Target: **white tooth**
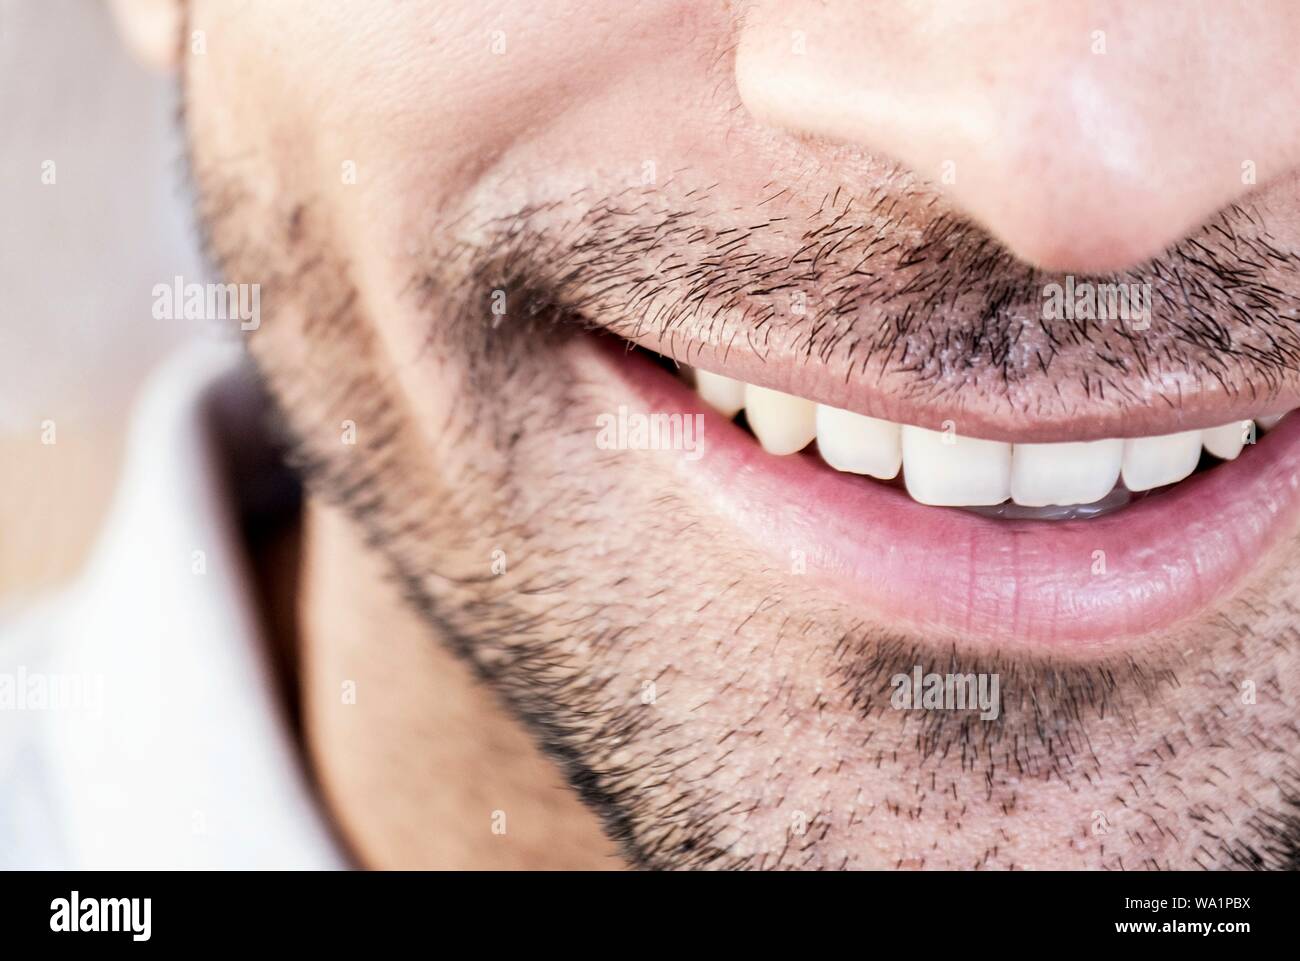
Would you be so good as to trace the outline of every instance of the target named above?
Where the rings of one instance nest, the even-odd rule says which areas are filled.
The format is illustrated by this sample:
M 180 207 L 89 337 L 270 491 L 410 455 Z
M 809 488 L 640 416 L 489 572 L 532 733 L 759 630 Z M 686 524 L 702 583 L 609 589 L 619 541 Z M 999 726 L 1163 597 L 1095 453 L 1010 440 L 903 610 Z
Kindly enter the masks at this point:
M 1120 439 L 1106 439 L 1097 441 L 1030 444 L 1015 444 L 1012 453 L 1011 482 L 1011 497 L 1017 504 L 1034 507 L 1087 504 L 1100 500 L 1114 488 L 1119 476 L 1125 443 Z
M 1252 421 L 1237 421 L 1204 431 L 1202 441 L 1207 451 L 1216 457 L 1225 460 L 1233 460 L 1240 454 L 1252 425 Z
M 819 453 L 824 461 L 837 470 L 868 475 L 881 479 L 890 479 L 897 476 L 901 463 L 900 425 L 890 422 L 823 405 L 816 405 L 816 428 Z
M 1270 415 L 1257 418 L 1256 422 L 1260 429 L 1265 430 L 1270 430 L 1287 415 L 1285 414 Z
M 773 390 L 752 385 L 745 385 L 746 416 L 750 427 L 764 448 L 770 453 L 779 455 L 797 453 L 813 440 L 816 433 L 815 404 L 805 399 Z
M 694 372 L 697 391 L 701 398 L 725 417 L 732 418 L 745 404 L 745 383 L 697 368 Z
M 913 499 L 923 504 L 938 506 L 990 506 L 1004 502 L 1010 496 L 1011 447 L 1009 443 L 969 438 L 903 424 L 901 431 L 901 445 L 904 474 L 907 490 Z
M 1123 482 L 1130 491 L 1145 491 L 1182 480 L 1194 471 L 1201 456 L 1202 431 L 1190 431 L 1173 434 L 1125 440 L 1122 473 Z

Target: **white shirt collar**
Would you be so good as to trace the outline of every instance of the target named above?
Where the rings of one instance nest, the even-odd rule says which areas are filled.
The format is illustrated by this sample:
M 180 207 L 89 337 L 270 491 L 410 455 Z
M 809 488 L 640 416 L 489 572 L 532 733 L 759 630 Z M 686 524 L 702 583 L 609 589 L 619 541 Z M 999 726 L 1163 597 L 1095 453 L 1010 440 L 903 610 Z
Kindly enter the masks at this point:
M 260 410 L 236 349 L 206 345 L 180 354 L 151 377 L 132 424 L 115 504 L 85 573 L 68 593 L 46 608 L 50 676 L 102 690 L 102 706 L 90 695 L 80 708 L 42 711 L 40 747 L 57 809 L 50 817 L 61 829 L 69 868 L 338 868 L 348 864 L 317 801 L 277 689 L 240 540 L 220 437 L 255 436 Z

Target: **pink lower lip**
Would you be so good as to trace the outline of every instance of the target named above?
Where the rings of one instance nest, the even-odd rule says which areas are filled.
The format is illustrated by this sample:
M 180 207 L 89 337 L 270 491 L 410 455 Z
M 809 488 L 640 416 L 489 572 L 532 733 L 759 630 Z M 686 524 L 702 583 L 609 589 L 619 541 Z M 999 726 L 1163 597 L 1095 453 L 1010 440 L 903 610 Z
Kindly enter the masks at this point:
M 597 348 L 593 353 L 629 390 L 629 409 L 703 415 L 701 455 L 674 459 L 684 480 L 740 531 L 772 552 L 782 570 L 791 567 L 792 551 L 800 551 L 809 577 L 820 577 L 867 611 L 953 638 L 999 646 L 1076 651 L 1115 649 L 1192 616 L 1228 594 L 1294 526 L 1300 494 L 1295 452 L 1300 445 L 1300 421 L 1292 416 L 1230 464 L 1221 465 L 1113 514 L 1081 521 L 1049 522 L 995 520 L 964 511 L 920 506 L 899 489 L 829 468 L 813 456 L 769 456 L 747 432 L 713 412 L 689 388 L 640 355 Z

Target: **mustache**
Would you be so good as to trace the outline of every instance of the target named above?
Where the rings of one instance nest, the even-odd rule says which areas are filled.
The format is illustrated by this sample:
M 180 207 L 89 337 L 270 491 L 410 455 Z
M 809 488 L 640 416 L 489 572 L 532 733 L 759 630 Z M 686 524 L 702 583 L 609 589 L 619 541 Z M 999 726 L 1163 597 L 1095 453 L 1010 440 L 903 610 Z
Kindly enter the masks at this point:
M 543 336 L 556 324 L 602 329 L 684 362 L 742 351 L 765 363 L 782 359 L 831 367 L 849 384 L 857 377 L 886 383 L 902 395 L 931 402 L 975 390 L 1025 412 L 1051 405 L 1177 405 L 1182 394 L 1206 391 L 1262 403 L 1297 388 L 1300 371 L 1300 254 L 1278 241 L 1257 209 L 1234 204 L 1158 257 L 1120 273 L 1075 275 L 1041 270 L 1016 259 L 992 236 L 960 215 L 885 187 L 859 198 L 842 189 L 824 197 L 814 210 L 785 189 L 746 209 L 713 204 L 707 187 L 676 192 L 657 187 L 604 194 L 587 189 L 550 202 L 530 204 L 483 222 L 416 281 L 418 288 L 444 303 L 450 284 L 470 322 Z M 1140 312 L 1139 323 L 1115 313 L 1117 291 L 1120 305 Z M 494 296 L 509 306 L 495 316 L 490 310 Z M 1075 302 L 1087 291 L 1095 307 Z

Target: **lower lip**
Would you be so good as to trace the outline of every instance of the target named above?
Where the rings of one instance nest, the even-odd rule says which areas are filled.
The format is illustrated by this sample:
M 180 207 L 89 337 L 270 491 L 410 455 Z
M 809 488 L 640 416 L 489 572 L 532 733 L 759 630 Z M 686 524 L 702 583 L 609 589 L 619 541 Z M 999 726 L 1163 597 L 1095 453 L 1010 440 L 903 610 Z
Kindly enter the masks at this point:
M 630 410 L 703 415 L 699 456 L 674 458 L 681 480 L 740 532 L 775 556 L 780 569 L 792 569 L 792 556 L 804 559 L 807 577 L 819 577 L 851 603 L 890 621 L 903 621 L 942 639 L 1063 652 L 1103 652 L 1129 646 L 1224 599 L 1294 528 L 1300 496 L 1295 451 L 1300 445 L 1300 418 L 1289 418 L 1239 457 L 1115 513 L 1085 521 L 999 521 L 964 511 L 920 506 L 899 489 L 830 468 L 813 455 L 779 457 L 767 454 L 747 432 L 709 409 L 690 388 L 640 354 L 588 340 L 584 352 L 621 384 Z

